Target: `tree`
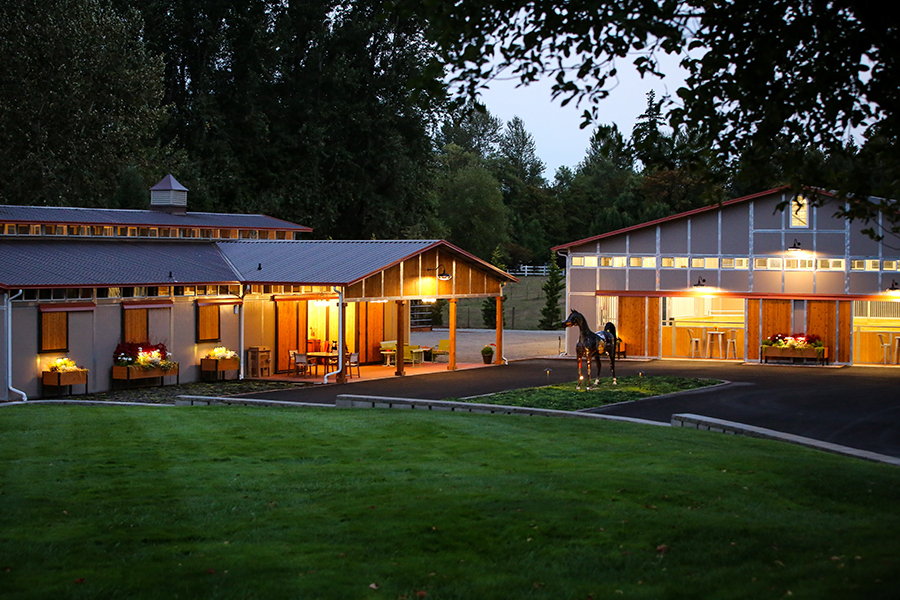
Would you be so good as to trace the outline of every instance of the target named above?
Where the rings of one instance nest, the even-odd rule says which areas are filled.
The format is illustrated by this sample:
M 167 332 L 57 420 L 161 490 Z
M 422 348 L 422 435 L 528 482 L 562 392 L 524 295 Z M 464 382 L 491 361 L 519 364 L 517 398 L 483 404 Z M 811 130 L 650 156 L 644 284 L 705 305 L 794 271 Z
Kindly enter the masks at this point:
M 676 91 L 680 104 L 667 107 L 671 125 L 689 124 L 706 146 L 726 162 L 747 148 L 764 149 L 785 138 L 800 146 L 831 152 L 843 148 L 850 128 L 867 128 L 867 140 L 881 139 L 870 147 L 870 160 L 857 162 L 845 173 L 803 170 L 803 162 L 794 163 L 785 155 L 784 169 L 797 189 L 803 184 L 834 187 L 849 204 L 843 216 L 868 222 L 883 216 L 889 232 L 900 236 L 900 214 L 894 202 L 870 202 L 867 197 L 875 191 L 900 198 L 900 178 L 882 181 L 872 165 L 900 163 L 900 15 L 883 11 L 877 3 L 866 0 L 669 0 L 654 2 L 595 0 L 462 0 L 453 4 L 436 0 L 393 0 L 394 9 L 423 15 L 442 51 L 430 68 L 443 70 L 446 64 L 455 70 L 452 82 L 456 90 L 471 97 L 487 81 L 508 70 L 525 85 L 547 75 L 553 79 L 553 95 L 564 103 L 586 101 L 585 123 L 597 115 L 599 102 L 608 95 L 622 62 L 629 60 L 641 75 L 663 76 L 657 57 L 662 53 L 679 55 L 688 75 L 685 86 Z M 823 181 L 802 181 L 812 175 Z
M 565 280 L 564 273 L 557 263 L 555 254 L 551 249 L 550 253 L 548 277 L 541 287 L 545 294 L 546 300 L 545 306 L 541 310 L 541 318 L 539 322 L 539 327 L 544 330 L 551 330 L 560 329 L 562 321 L 559 303 L 562 293 L 565 289 Z
M 495 297 L 491 297 L 483 301 L 482 306 L 482 318 L 485 326 L 492 329 L 497 327 L 497 301 Z M 507 266 L 504 261 L 500 245 L 496 246 L 491 255 L 490 263 L 502 270 L 506 270 Z M 505 325 L 505 306 L 501 305 L 501 314 Z M 506 301 L 506 295 L 501 296 L 502 301 Z
M 105 0 L 24 0 L 0 5 L 0 95 L 0 202 L 15 204 L 34 204 L 108 206 L 126 170 L 147 166 L 164 111 L 160 108 L 162 63 L 145 50 L 139 15 L 132 11 L 119 13 Z

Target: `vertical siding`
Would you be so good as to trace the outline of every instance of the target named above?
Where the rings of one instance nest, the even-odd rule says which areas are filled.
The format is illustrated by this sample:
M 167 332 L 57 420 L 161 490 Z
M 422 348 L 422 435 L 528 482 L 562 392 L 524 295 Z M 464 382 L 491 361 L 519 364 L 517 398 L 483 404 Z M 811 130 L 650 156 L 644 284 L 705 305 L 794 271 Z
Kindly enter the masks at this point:
M 838 331 L 837 338 L 838 350 L 835 361 L 842 363 L 850 363 L 852 359 L 852 301 L 838 301 Z
M 748 305 L 746 317 L 747 345 L 747 353 L 746 351 L 747 360 L 757 360 L 760 358 L 759 347 L 761 342 L 760 333 L 760 300 L 756 299 L 750 299 L 747 303 Z
M 645 343 L 646 319 L 646 304 L 647 298 L 641 297 L 620 297 L 618 301 L 618 318 L 617 331 L 618 335 L 627 345 L 627 352 L 629 356 L 647 356 L 647 348 Z
M 647 356 L 659 356 L 660 352 L 660 337 L 661 333 L 660 312 L 660 298 L 648 298 L 647 307 L 647 324 L 646 328 L 647 334 Z
M 806 333 L 820 335 L 825 346 L 829 348 L 829 358 L 833 360 L 837 346 L 836 310 L 837 306 L 836 301 L 807 301 L 807 324 Z

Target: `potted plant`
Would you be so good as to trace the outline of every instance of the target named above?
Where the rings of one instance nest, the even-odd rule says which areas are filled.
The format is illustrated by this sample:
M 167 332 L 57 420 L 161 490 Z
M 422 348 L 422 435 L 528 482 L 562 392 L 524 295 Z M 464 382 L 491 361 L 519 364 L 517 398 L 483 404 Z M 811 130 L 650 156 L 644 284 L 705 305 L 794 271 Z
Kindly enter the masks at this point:
M 114 354 L 113 379 L 123 379 L 127 380 L 178 375 L 178 363 L 172 360 L 171 355 L 164 344 L 150 344 L 120 343 L 117 347 Z
M 491 343 L 483 347 L 481 351 L 482 356 L 484 364 L 492 364 L 493 359 L 495 344 Z
M 76 365 L 75 361 L 66 357 L 56 359 L 48 368 L 49 369 L 42 372 L 42 379 L 43 385 L 59 387 L 66 386 L 87 384 L 88 369 L 83 368 Z
M 211 373 L 215 373 L 218 379 L 218 373 L 223 373 L 226 371 L 239 369 L 240 365 L 240 356 L 236 351 L 230 350 L 225 347 L 217 347 L 208 352 L 205 357 L 201 359 L 201 372 Z

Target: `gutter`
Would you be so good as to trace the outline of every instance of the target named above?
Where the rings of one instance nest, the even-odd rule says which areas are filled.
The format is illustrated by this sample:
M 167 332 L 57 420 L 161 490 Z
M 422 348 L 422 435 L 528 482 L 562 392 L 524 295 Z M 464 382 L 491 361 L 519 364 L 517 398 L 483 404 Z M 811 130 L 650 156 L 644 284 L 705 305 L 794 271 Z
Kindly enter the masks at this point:
M 332 289 L 337 289 L 339 297 L 338 301 L 339 313 L 339 332 L 338 351 L 339 355 L 338 360 L 337 370 L 324 375 L 323 384 L 329 384 L 328 378 L 338 374 L 343 370 L 344 364 L 345 324 L 344 289 L 343 287 Z
M 12 336 L 11 301 L 17 298 L 23 294 L 23 290 L 20 289 L 17 294 L 10 296 L 9 291 L 5 295 L 6 328 L 7 372 L 7 384 L 8 390 L 21 396 L 23 402 L 28 400 L 27 395 L 22 391 L 12 386 Z

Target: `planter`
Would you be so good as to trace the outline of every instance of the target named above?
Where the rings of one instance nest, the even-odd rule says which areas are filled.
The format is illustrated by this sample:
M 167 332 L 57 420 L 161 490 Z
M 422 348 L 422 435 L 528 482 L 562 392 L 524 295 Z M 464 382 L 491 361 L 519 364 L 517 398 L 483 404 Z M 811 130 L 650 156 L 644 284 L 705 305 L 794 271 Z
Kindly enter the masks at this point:
M 53 386 L 58 387 L 76 385 L 87 385 L 88 375 L 88 370 L 84 369 L 69 371 L 42 371 L 42 381 L 44 386 Z
M 484 364 L 491 364 L 493 361 L 493 354 L 482 354 L 482 356 Z
M 176 363 L 175 367 L 166 371 L 160 368 L 148 369 L 144 369 L 139 366 L 113 366 L 112 378 L 115 380 L 134 380 L 152 378 L 161 378 L 171 376 L 178 376 L 179 369 Z
M 208 374 L 212 373 L 217 380 L 218 378 L 218 374 L 233 370 L 239 370 L 240 366 L 240 362 L 239 359 L 217 359 L 203 358 L 201 361 L 201 372 Z
M 813 347 L 801 348 L 779 347 L 769 346 L 761 346 L 760 359 L 766 362 L 770 359 L 775 359 L 788 360 L 792 362 L 802 362 L 808 360 L 812 360 L 826 365 L 828 356 L 828 348 L 815 348 Z
M 78 369 L 69 371 L 42 371 L 42 388 L 52 387 L 57 389 L 68 386 L 70 395 L 72 393 L 71 386 L 76 385 L 84 385 L 84 394 L 88 393 L 88 369 Z M 42 389 L 42 396 L 46 396 L 44 395 Z

